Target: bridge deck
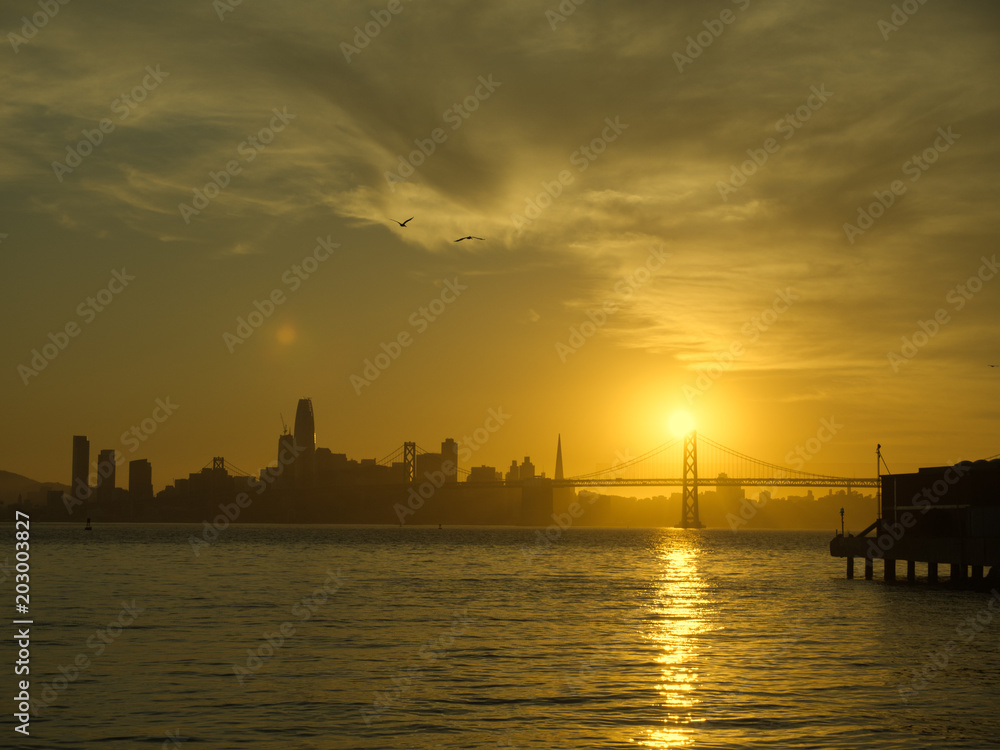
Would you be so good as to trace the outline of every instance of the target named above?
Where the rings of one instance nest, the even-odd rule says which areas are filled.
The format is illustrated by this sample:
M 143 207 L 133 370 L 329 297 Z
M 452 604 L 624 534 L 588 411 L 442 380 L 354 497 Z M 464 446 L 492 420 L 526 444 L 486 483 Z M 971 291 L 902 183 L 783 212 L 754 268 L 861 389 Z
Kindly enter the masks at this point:
M 738 478 L 699 480 L 697 484 L 699 488 L 718 487 L 744 487 L 748 486 L 763 487 L 839 487 L 850 488 L 879 487 L 878 478 L 858 478 L 854 479 L 830 478 L 809 479 L 795 478 Z M 637 479 L 614 478 L 610 479 L 578 479 L 569 478 L 560 480 L 549 480 L 554 488 L 565 487 L 683 487 L 686 481 L 681 478 L 659 478 Z M 461 482 L 462 486 L 491 487 L 502 487 L 523 486 L 523 480 L 509 482 L 500 481 Z

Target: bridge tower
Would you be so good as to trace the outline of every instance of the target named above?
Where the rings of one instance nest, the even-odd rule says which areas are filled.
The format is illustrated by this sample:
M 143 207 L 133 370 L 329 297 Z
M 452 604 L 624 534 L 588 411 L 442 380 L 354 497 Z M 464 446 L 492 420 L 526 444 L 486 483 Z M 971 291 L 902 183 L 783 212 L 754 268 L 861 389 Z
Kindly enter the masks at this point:
M 403 458 L 405 478 L 406 484 L 412 484 L 415 480 L 415 468 L 416 446 L 416 442 L 404 442 L 403 447 Z
M 679 525 L 682 528 L 704 528 L 699 519 L 698 504 L 697 438 L 697 431 L 690 431 L 684 438 L 683 476 L 682 515 Z

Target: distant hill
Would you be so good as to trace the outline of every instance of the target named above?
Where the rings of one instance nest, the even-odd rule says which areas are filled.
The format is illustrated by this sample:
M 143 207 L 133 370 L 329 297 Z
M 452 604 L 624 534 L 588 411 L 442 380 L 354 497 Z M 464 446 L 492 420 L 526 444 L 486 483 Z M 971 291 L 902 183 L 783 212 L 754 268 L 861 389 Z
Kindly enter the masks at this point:
M 25 500 L 31 500 L 35 502 L 44 502 L 48 491 L 55 490 L 66 492 L 70 490 L 69 486 L 64 484 L 47 482 L 40 482 L 12 472 L 0 470 L 0 503 L 9 505 L 17 502 L 19 494 Z

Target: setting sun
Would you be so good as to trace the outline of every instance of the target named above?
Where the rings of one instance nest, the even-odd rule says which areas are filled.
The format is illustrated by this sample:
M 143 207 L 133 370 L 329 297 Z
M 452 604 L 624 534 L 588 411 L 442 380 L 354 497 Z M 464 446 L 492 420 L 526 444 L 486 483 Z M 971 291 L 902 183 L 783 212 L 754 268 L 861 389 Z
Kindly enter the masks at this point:
M 677 438 L 682 437 L 695 429 L 695 421 L 691 413 L 685 410 L 678 410 L 671 415 L 668 421 L 668 426 L 672 435 Z

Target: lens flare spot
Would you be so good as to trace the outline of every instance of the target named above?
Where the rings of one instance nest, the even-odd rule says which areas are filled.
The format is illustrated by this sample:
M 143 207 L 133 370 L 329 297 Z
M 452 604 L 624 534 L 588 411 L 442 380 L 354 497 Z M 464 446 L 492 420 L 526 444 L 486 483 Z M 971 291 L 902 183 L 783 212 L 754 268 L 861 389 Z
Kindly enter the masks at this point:
M 279 328 L 277 332 L 277 339 L 282 344 L 288 345 L 293 343 L 297 337 L 297 333 L 294 327 L 290 324 L 286 324 Z

